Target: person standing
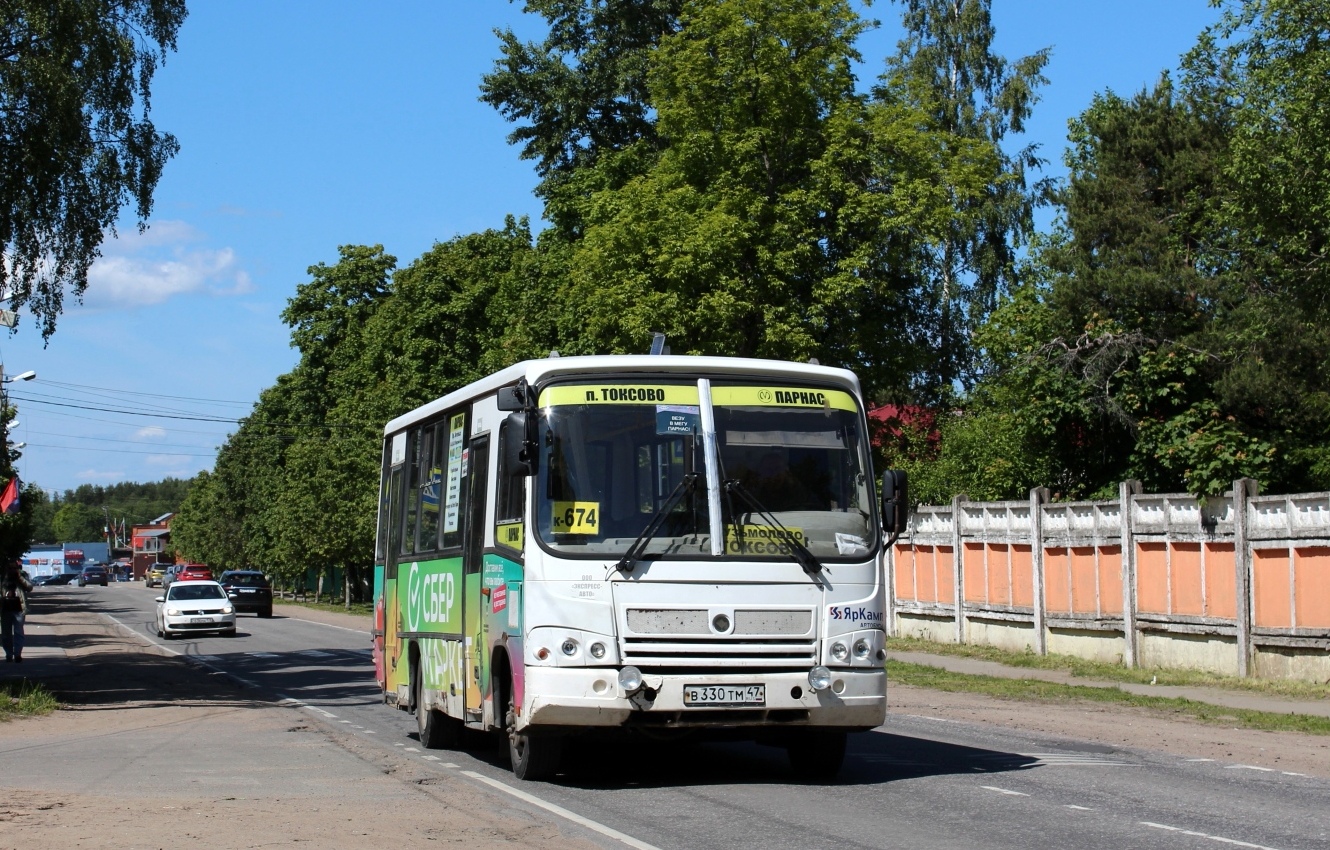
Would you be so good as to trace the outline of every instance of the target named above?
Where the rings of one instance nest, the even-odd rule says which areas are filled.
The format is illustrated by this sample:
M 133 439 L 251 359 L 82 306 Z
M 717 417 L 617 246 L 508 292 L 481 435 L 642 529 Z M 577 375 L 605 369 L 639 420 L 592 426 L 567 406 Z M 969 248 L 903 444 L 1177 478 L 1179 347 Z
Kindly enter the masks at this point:
M 6 662 L 22 662 L 22 652 L 24 645 L 24 620 L 28 607 L 28 594 L 32 591 L 33 587 L 25 572 L 21 570 L 17 562 L 11 562 L 0 574 L 0 642 L 3 646 Z

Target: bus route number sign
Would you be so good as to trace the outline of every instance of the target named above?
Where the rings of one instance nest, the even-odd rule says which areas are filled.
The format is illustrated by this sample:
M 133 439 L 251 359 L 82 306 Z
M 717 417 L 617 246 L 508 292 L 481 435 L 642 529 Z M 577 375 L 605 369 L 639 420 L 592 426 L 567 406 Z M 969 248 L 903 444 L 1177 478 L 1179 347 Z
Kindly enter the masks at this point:
M 551 521 L 552 532 L 556 534 L 576 534 L 597 535 L 600 507 L 599 502 L 569 501 L 559 501 L 554 503 Z

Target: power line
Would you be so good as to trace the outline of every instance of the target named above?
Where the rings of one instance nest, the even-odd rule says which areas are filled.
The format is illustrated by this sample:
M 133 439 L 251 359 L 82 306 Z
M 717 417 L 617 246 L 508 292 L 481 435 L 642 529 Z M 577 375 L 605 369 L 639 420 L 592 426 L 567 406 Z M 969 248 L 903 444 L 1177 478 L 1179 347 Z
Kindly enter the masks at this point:
M 86 390 L 91 395 L 103 395 L 114 398 L 127 395 L 166 399 L 177 401 L 192 401 L 208 403 L 248 406 L 256 403 L 251 401 L 239 401 L 215 399 L 198 398 L 122 390 L 108 391 L 104 387 L 74 384 L 48 380 L 43 379 L 42 383 L 47 386 Z

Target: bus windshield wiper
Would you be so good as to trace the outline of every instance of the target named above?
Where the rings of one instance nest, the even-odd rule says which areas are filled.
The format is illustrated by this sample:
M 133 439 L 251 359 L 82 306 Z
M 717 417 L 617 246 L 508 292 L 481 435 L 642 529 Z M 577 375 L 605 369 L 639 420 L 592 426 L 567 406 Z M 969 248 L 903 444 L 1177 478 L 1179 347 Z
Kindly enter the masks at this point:
M 727 494 L 735 494 L 763 519 L 773 527 L 783 532 L 783 541 L 788 544 L 791 556 L 810 576 L 820 573 L 824 568 L 808 548 L 766 508 L 760 502 L 738 479 L 727 479 L 722 486 Z M 742 525 L 735 515 L 736 534 L 741 542 L 743 534 Z
M 644 554 L 647 547 L 654 538 L 666 518 L 686 493 L 692 492 L 701 476 L 700 472 L 691 472 L 684 475 L 672 493 L 653 515 L 648 525 L 630 546 L 621 559 L 614 564 L 614 569 L 630 574 Z

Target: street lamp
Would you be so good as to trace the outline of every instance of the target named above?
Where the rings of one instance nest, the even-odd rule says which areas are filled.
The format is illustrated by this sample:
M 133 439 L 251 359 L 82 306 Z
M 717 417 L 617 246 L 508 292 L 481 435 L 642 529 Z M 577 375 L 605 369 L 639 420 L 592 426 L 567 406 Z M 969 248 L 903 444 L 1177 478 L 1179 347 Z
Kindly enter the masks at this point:
M 29 370 L 13 376 L 8 376 L 3 378 L 3 383 L 7 384 L 17 381 L 29 381 L 35 378 L 38 374 L 33 370 Z

